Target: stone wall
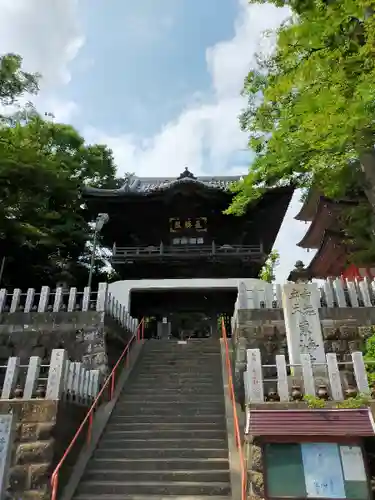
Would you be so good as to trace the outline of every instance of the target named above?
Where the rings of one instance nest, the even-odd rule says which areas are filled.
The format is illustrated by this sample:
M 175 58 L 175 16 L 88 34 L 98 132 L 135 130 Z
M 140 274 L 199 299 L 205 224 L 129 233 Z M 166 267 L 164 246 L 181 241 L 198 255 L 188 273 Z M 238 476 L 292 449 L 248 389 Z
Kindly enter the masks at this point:
M 28 313 L 20 312 L 0 314 L 0 365 L 5 365 L 9 357 L 17 355 L 21 358 L 21 364 L 27 361 L 32 356 L 40 356 L 45 364 L 49 361 L 52 349 L 63 348 L 67 350 L 69 359 L 75 361 L 82 361 L 87 368 L 98 368 L 104 373 L 120 355 L 123 348 L 131 336 L 130 332 L 112 318 L 103 312 L 93 311 L 76 311 L 74 312 L 32 312 Z
M 275 364 L 275 354 L 284 354 L 288 360 L 288 354 L 283 309 L 249 309 L 237 311 L 236 325 L 232 336 L 234 356 L 234 373 L 236 396 L 238 401 L 243 404 L 244 398 L 243 375 L 246 364 L 246 349 L 257 348 L 261 351 L 262 364 Z M 346 308 L 319 308 L 319 314 L 324 341 L 325 352 L 332 352 L 336 353 L 339 361 L 345 361 L 350 359 L 350 352 L 362 350 L 367 337 L 372 334 L 372 327 L 375 323 L 375 307 Z M 269 369 L 265 376 L 273 376 L 277 370 Z
M 7 400 L 9 401 L 0 401 L 0 415 L 12 411 L 15 419 L 15 431 L 9 475 L 8 498 L 16 500 L 50 500 L 50 482 L 51 474 L 75 433 L 80 423 L 86 414 L 88 407 L 65 401 L 32 400 L 28 401 Z M 64 484 L 65 478 L 69 477 L 83 442 L 84 436 L 72 450 L 72 454 L 63 469 L 60 479 L 60 484 Z

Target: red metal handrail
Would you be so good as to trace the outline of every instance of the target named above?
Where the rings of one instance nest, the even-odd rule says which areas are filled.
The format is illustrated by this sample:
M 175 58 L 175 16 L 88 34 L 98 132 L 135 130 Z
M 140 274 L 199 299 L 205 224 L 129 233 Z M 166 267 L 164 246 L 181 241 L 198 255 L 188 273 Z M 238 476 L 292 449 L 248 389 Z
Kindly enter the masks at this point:
M 224 343 L 225 349 L 225 356 L 229 390 L 232 404 L 233 412 L 234 430 L 236 443 L 238 450 L 240 463 L 241 481 L 241 500 L 246 500 L 247 496 L 247 471 L 246 464 L 243 451 L 239 424 L 237 412 L 235 396 L 232 373 L 232 367 L 229 352 L 228 340 L 225 325 L 224 318 L 222 318 L 222 335 Z
M 59 462 L 53 472 L 51 478 L 51 500 L 57 500 L 59 472 L 66 459 L 86 424 L 88 421 L 87 442 L 90 443 L 93 423 L 93 415 L 98 403 L 106 388 L 109 387 L 110 399 L 113 398 L 115 387 L 115 376 L 118 368 L 122 360 L 126 357 L 126 366 L 128 365 L 129 357 L 129 349 L 135 339 L 137 342 L 144 339 L 144 319 L 142 319 L 138 326 L 136 331 L 129 341 L 121 355 L 103 385 L 74 436 Z

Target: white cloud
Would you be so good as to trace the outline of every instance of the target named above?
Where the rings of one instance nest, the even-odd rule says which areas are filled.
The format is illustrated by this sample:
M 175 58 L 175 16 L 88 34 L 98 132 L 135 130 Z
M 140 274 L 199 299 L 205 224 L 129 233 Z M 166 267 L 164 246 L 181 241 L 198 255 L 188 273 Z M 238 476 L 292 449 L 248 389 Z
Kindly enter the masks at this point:
M 300 210 L 301 205 L 300 200 L 301 196 L 301 192 L 297 191 L 294 195 L 286 213 L 284 221 L 275 243 L 274 247 L 280 252 L 280 263 L 275 272 L 277 282 L 284 282 L 290 272 L 294 267 L 297 260 L 301 260 L 305 265 L 309 263 L 315 252 L 309 252 L 296 246 L 296 245 L 302 238 L 308 229 L 308 225 L 304 222 L 296 221 L 294 218 Z
M 209 171 L 217 174 L 228 172 L 228 164 L 234 152 L 246 147 L 247 137 L 240 130 L 238 116 L 245 102 L 240 95 L 244 79 L 251 65 L 255 63 L 255 54 L 260 47 L 264 30 L 277 27 L 287 14 L 287 9 L 277 9 L 269 4 L 248 6 L 246 0 L 241 0 L 239 14 L 236 23 L 234 38 L 220 43 L 208 49 L 206 55 L 207 67 L 212 79 L 212 92 L 207 102 L 200 100 L 190 105 L 175 119 L 164 125 L 161 131 L 153 137 L 144 140 L 127 135 L 123 136 L 111 137 L 104 132 L 90 128 L 86 130 L 85 136 L 91 140 L 102 141 L 106 143 L 113 149 L 121 172 L 130 171 L 135 172 L 139 175 L 176 175 L 187 165 L 196 175 Z
M 0 54 L 11 52 L 22 55 L 24 68 L 28 71 L 41 73 L 42 77 L 40 95 L 34 101 L 41 112 L 48 111 L 65 120 L 70 120 L 72 111 L 77 112 L 75 103 L 61 101 L 58 97 L 59 88 L 69 82 L 71 78 L 69 65 L 76 56 L 84 43 L 84 39 L 77 21 L 77 0 L 0 0 Z

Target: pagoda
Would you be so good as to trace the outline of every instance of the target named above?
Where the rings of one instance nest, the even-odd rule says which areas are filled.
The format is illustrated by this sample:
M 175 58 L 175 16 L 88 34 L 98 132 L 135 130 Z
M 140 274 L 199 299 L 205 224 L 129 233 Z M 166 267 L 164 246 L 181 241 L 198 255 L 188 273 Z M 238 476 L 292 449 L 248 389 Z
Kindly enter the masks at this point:
M 354 200 L 333 200 L 323 196 L 317 189 L 310 189 L 300 211 L 295 218 L 296 220 L 303 221 L 310 224 L 306 233 L 302 239 L 297 245 L 301 248 L 317 251 L 306 269 L 303 270 L 304 275 L 309 277 L 309 279 L 325 279 L 329 277 L 341 277 L 349 279 L 362 278 L 366 276 L 373 278 L 374 270 L 367 267 L 348 264 L 350 249 L 345 241 L 342 230 L 341 218 L 343 211 L 351 206 L 356 206 L 358 202 Z M 294 280 L 295 274 L 298 274 L 297 270 L 291 272 L 289 279 Z
M 122 279 L 213 278 L 256 278 L 272 248 L 293 193 L 293 188 L 283 187 L 270 190 L 240 216 L 225 215 L 224 211 L 230 206 L 233 196 L 232 184 L 241 180 L 241 176 L 197 177 L 186 168 L 177 178 L 148 178 L 128 175 L 120 189 L 103 189 L 88 187 L 83 188 L 83 198 L 86 204 L 88 217 L 92 220 L 100 213 L 107 213 L 109 218 L 101 233 L 104 246 L 112 248 L 111 263 Z

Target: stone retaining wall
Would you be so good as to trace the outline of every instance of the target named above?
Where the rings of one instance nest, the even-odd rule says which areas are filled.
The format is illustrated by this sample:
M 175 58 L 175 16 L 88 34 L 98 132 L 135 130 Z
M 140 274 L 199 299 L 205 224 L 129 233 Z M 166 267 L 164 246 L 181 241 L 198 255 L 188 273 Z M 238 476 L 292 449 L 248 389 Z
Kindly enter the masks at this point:
M 60 348 L 66 349 L 69 359 L 75 361 L 82 361 L 88 369 L 100 369 L 104 374 L 113 363 L 113 358 L 117 360 L 122 350 L 131 336 L 130 332 L 120 325 L 112 318 L 103 312 L 93 311 L 76 311 L 74 312 L 32 312 L 28 313 L 20 312 L 0 314 L 0 365 L 5 365 L 9 357 L 18 355 L 21 359 L 21 364 L 28 361 L 31 356 L 41 356 L 42 363 L 48 363 L 53 349 Z
M 51 474 L 87 412 L 87 407 L 69 402 L 41 400 L 20 401 L 12 400 L 10 401 L 0 401 L 0 415 L 12 411 L 15 419 L 15 431 L 9 476 L 8 498 L 16 500 L 50 500 L 50 482 Z M 62 471 L 59 484 L 64 484 L 64 479 L 70 475 L 72 468 L 83 443 L 83 439 L 73 448 L 72 453 Z
M 288 354 L 283 309 L 248 309 L 237 311 L 236 325 L 232 337 L 234 357 L 233 361 L 236 398 L 242 405 L 244 401 L 243 372 L 246 366 L 246 349 L 257 348 L 261 351 L 262 364 L 274 364 L 276 354 L 283 354 L 288 358 Z M 350 358 L 350 352 L 362 350 L 366 340 L 373 332 L 373 325 L 375 325 L 375 307 L 347 308 L 319 308 L 319 314 L 323 335 L 325 352 L 332 352 L 336 353 L 339 361 L 344 361 Z M 272 368 L 266 376 L 273 376 Z

